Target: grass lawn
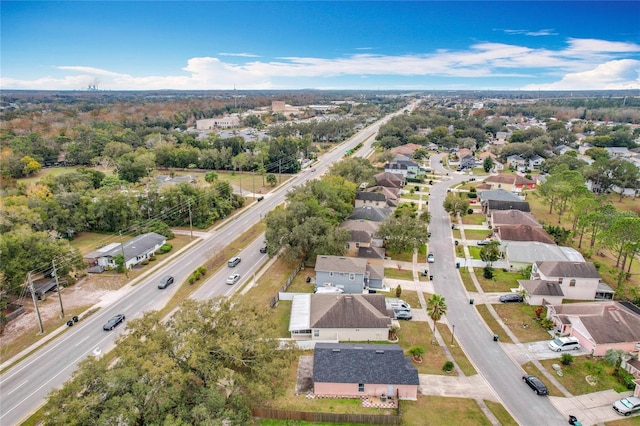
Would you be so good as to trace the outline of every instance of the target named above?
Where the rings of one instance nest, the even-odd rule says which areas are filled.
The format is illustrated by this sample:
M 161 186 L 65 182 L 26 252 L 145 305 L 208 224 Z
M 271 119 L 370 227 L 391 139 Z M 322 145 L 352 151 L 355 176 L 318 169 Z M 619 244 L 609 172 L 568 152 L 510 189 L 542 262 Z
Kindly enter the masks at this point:
M 386 278 L 405 280 L 413 281 L 413 270 L 402 269 L 392 268 L 384 268 L 385 279 Z
M 500 269 L 494 268 L 493 277 L 492 279 L 488 279 L 484 278 L 482 269 L 478 269 L 476 272 L 476 276 L 482 288 L 486 292 L 509 292 L 511 288 L 517 288 L 518 286 L 517 279 L 524 279 L 520 273 L 505 272 Z
M 398 343 L 407 354 L 412 347 L 421 346 L 425 351 L 422 363 L 412 362 L 420 374 L 435 374 L 439 375 L 446 374 L 441 370 L 447 360 L 445 355 L 441 347 L 436 343 L 431 345 L 432 334 L 431 330 L 427 323 L 415 321 L 402 321 L 398 333 L 399 341 Z
M 469 270 L 464 268 L 460 268 L 459 271 L 460 276 L 463 282 L 464 286 L 468 293 L 469 292 L 476 292 L 477 290 L 470 275 L 470 274 Z
M 623 392 L 628 391 L 613 375 L 613 371 L 614 367 L 605 363 L 601 358 L 593 358 L 589 356 L 574 357 L 571 366 L 566 366 L 561 364 L 559 359 L 551 360 L 540 360 L 541 364 L 550 372 L 554 371 L 552 367 L 553 364 L 560 364 L 564 375 L 555 377 L 568 391 L 574 395 L 579 395 L 611 389 L 617 392 Z M 586 381 L 585 377 L 589 375 L 595 377 L 597 380 L 593 386 Z
M 477 372 L 459 345 L 455 336 L 446 324 L 438 323 L 437 326 L 439 332 L 458 366 L 462 371 L 465 376 L 469 376 L 477 374 Z M 455 333 L 455 329 L 453 329 L 453 333 Z
M 467 246 L 469 251 L 470 257 L 473 259 L 481 259 L 480 254 L 481 247 L 477 246 Z
M 483 400 L 489 409 L 496 417 L 502 426 L 517 426 L 518 424 L 504 407 L 502 404 L 493 401 Z
M 449 426 L 470 425 L 479 426 L 491 424 L 475 401 L 471 399 L 458 398 L 434 396 L 419 396 L 417 401 L 402 401 L 402 424 L 409 426 L 417 425 L 426 426 Z
M 422 308 L 416 291 L 408 291 L 410 290 L 405 291 L 403 290 L 400 296 L 401 299 L 405 301 L 414 309 L 418 309 Z M 395 297 L 395 291 L 392 291 L 389 295 L 384 295 L 387 297 Z M 429 299 L 430 295 L 425 293 L 425 299 Z M 391 289 L 394 290 L 396 289 Z
M 499 304 L 493 305 L 494 309 L 504 322 L 516 336 L 518 340 L 525 343 L 529 342 L 545 340 L 550 340 L 551 337 L 547 330 L 540 326 L 535 319 L 535 309 L 540 307 L 521 303 L 510 303 L 508 304 Z
M 392 259 L 396 261 L 407 262 L 412 262 L 413 258 L 413 252 L 411 251 L 405 251 L 400 253 L 392 252 L 387 252 L 387 255 Z
M 487 217 L 482 214 L 473 214 L 469 215 L 469 214 L 462 217 L 462 222 L 463 224 L 474 225 L 482 225 L 486 222 L 486 218 Z
M 495 333 L 499 334 L 500 341 L 507 343 L 514 343 L 507 334 L 505 334 L 502 328 L 495 319 L 490 313 L 486 305 L 475 305 L 479 313 L 489 328 L 491 333 Z M 490 334 L 487 337 L 488 340 L 490 338 Z
M 491 232 L 490 230 L 480 230 L 470 229 L 466 229 L 464 230 L 465 238 L 468 240 L 483 240 L 490 236 Z
M 420 199 L 420 195 L 416 193 L 403 192 L 401 195 L 401 199 L 416 200 L 416 201 Z

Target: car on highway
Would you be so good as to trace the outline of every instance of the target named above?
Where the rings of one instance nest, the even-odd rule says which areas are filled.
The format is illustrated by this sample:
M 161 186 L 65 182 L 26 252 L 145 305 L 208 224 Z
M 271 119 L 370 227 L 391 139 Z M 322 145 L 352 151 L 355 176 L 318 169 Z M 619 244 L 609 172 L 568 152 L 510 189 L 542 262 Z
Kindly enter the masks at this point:
M 170 285 L 174 283 L 174 278 L 171 276 L 166 276 L 161 279 L 159 285 L 158 283 L 158 288 L 160 289 L 164 289 L 168 287 Z
M 108 331 L 112 330 L 117 326 L 122 323 L 125 319 L 125 315 L 123 314 L 118 314 L 108 320 L 103 326 L 103 330 Z
M 412 319 L 412 315 L 410 311 L 402 310 L 396 310 L 395 313 L 396 319 L 401 320 L 410 320 Z
M 228 267 L 234 267 L 238 265 L 241 261 L 241 258 L 239 257 L 232 257 L 228 262 Z
M 240 275 L 236 273 L 237 274 L 232 274 L 228 276 L 226 280 L 226 284 L 231 285 L 232 285 L 238 282 L 240 278 Z
M 523 381 L 535 392 L 539 395 L 548 395 L 548 389 L 542 381 L 536 377 L 528 374 L 522 377 Z
M 259 250 L 261 254 L 262 253 L 267 253 L 267 251 L 268 247 L 266 242 L 262 244 Z
M 427 262 L 429 263 L 433 263 L 435 262 L 435 258 L 433 253 L 429 253 L 427 257 Z
M 502 295 L 499 297 L 499 301 L 503 303 L 508 303 L 523 302 L 523 296 L 519 294 L 515 293 L 507 293 L 509 294 Z
M 631 396 L 624 398 L 618 400 L 613 403 L 613 409 L 619 414 L 623 415 L 628 416 L 635 412 L 640 412 L 640 398 Z

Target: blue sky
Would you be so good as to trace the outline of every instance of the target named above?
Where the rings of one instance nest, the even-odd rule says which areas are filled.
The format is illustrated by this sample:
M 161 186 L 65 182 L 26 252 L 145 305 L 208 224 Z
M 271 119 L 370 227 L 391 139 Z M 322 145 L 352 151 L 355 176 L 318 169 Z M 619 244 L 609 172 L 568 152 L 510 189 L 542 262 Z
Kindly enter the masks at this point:
M 478 1 L 397 1 L 393 2 L 303 1 L 231 1 L 138 1 L 79 1 L 1 1 L 0 89 L 80 90 L 94 83 L 102 90 L 139 90 L 162 89 L 194 90 L 313 89 L 410 90 L 570 90 L 640 89 L 640 1 L 500 1 L 496 2 Z

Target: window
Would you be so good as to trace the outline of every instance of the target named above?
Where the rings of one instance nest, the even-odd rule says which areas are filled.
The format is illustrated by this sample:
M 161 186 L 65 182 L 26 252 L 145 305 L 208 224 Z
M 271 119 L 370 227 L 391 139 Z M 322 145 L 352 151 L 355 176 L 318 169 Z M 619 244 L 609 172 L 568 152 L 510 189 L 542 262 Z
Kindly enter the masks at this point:
M 571 287 L 575 287 L 576 284 L 576 280 L 575 279 L 571 279 L 570 282 L 569 286 Z
M 559 279 L 558 277 L 558 282 L 561 286 L 563 283 L 563 278 L 561 277 Z
M 329 274 L 330 277 L 333 277 L 334 276 L 334 272 L 332 271 L 330 271 Z
M 350 273 L 349 275 L 349 279 L 350 281 L 354 281 L 355 279 L 355 275 L 354 273 Z
M 359 383 L 358 386 L 358 391 L 359 393 L 363 393 L 364 391 L 364 385 L 363 383 Z
M 360 243 L 358 242 L 355 243 L 356 248 L 360 248 Z
M 350 244 L 348 243 L 346 243 L 345 246 L 346 249 L 349 249 L 350 248 Z
M 313 330 L 314 337 L 319 337 L 319 329 L 314 329 L 316 330 Z

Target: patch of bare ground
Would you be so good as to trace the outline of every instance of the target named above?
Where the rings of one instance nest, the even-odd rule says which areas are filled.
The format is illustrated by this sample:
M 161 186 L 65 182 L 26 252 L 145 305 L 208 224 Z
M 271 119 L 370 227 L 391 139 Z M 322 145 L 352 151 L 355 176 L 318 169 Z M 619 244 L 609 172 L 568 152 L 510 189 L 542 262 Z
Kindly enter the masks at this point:
M 78 280 L 76 284 L 62 289 L 61 294 L 62 303 L 65 314 L 64 318 L 60 317 L 60 303 L 57 292 L 48 292 L 45 300 L 38 301 L 38 308 L 43 324 L 44 334 L 40 334 L 39 326 L 36 312 L 32 299 L 28 294 L 19 300 L 13 301 L 24 306 L 25 310 L 24 314 L 7 323 L 0 337 L 0 361 L 4 361 L 17 354 L 64 324 L 75 315 L 79 316 L 89 308 L 99 302 L 106 293 L 120 288 L 128 281 L 124 275 L 104 275 L 89 275 Z

